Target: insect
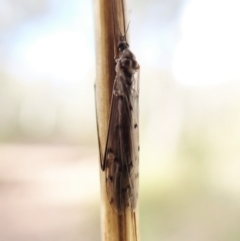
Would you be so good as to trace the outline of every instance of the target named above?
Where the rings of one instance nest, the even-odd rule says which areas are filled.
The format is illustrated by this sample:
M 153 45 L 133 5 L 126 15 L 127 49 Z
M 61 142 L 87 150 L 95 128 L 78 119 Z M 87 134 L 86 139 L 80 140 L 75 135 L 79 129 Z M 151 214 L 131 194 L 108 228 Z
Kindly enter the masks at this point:
M 134 55 L 130 50 L 126 37 L 126 32 L 124 28 L 124 35 L 121 33 L 115 11 L 115 4 L 112 0 L 112 6 L 114 29 L 114 37 L 119 40 L 116 47 L 118 51 L 115 68 L 116 73 L 113 85 L 108 125 L 107 135 L 104 153 L 100 153 L 102 149 L 99 136 L 98 137 L 100 156 L 100 166 L 105 175 L 107 197 L 112 207 L 119 214 L 123 214 L 128 207 L 134 212 L 136 208 L 138 196 L 138 184 L 139 174 L 138 170 L 139 162 L 139 110 L 138 106 L 139 92 L 139 73 L 140 67 Z M 116 34 L 116 26 L 118 24 L 119 34 Z M 121 2 L 123 11 L 124 13 L 123 2 Z M 97 122 L 97 127 L 99 131 L 98 120 Z
M 104 154 L 100 156 L 101 169 L 105 172 L 105 176 L 108 200 L 113 208 L 121 215 L 129 206 L 133 211 L 135 210 L 138 196 L 138 185 L 139 145 L 138 116 L 139 79 L 139 71 L 140 67 L 134 55 L 130 50 L 125 35 L 120 35 L 117 47 L 119 52 L 119 57 L 116 61 L 116 66 L 115 68 L 116 74 L 113 86 L 111 102 L 111 107 L 109 119 L 106 145 Z

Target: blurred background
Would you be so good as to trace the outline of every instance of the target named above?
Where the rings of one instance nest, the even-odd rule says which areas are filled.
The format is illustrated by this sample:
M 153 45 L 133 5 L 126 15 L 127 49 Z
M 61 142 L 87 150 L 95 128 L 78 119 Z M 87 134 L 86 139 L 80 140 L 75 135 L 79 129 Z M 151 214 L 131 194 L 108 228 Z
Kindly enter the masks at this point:
M 139 200 L 141 240 L 161 241 L 240 241 L 240 94 L 240 62 L 239 1 L 235 0 L 224 1 L 218 0 L 130 0 L 129 4 L 130 34 L 131 38 L 130 46 L 141 66 L 140 83 L 140 195 Z M 100 214 L 99 167 L 93 86 L 95 79 L 95 59 L 93 1 L 65 0 L 0 0 L 0 241 L 23 241 L 42 240 L 75 241 L 82 240 L 87 241 L 100 240 Z

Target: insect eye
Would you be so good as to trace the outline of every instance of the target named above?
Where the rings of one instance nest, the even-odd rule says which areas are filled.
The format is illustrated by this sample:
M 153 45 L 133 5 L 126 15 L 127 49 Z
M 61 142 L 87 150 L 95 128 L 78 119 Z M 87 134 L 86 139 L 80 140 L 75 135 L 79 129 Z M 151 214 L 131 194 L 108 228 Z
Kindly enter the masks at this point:
M 121 51 L 124 49 L 124 44 L 121 42 L 120 42 L 117 47 L 118 47 L 118 50 Z
M 118 47 L 119 52 L 120 51 L 124 51 L 123 50 L 129 47 L 128 43 L 124 42 L 120 42 L 117 47 Z

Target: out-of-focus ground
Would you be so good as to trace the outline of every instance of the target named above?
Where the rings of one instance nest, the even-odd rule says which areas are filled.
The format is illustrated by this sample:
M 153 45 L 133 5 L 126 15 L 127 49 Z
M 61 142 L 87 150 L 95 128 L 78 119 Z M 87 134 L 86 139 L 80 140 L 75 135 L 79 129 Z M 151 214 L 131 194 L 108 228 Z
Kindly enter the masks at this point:
M 99 207 L 100 203 L 99 192 L 99 175 L 97 162 L 92 160 L 97 158 L 97 154 L 94 150 L 77 146 L 57 145 L 31 144 L 5 144 L 0 146 L 0 154 L 1 158 L 0 165 L 0 240 L 6 241 L 59 240 L 65 241 L 68 240 L 100 240 L 100 224 Z
M 68 241 L 87 240 L 100 240 L 100 212 L 98 155 L 96 148 L 84 147 L 79 145 L 41 144 L 1 144 L 0 149 L 0 240 L 9 241 L 52 240 Z M 217 240 L 221 241 L 230 240 L 238 240 L 240 236 L 239 224 L 240 220 L 240 208 L 239 177 L 240 164 L 239 160 L 230 155 L 222 155 L 214 154 L 204 149 L 206 144 L 199 139 L 188 137 L 191 142 L 184 140 L 177 156 L 168 160 L 168 162 L 159 166 L 154 160 L 154 154 L 140 159 L 140 197 L 139 201 L 140 219 L 140 231 L 142 240 L 171 240 Z M 231 152 L 238 152 L 237 148 L 232 146 Z M 228 148 L 224 149 L 218 153 L 224 153 Z M 225 143 L 231 141 L 230 137 Z

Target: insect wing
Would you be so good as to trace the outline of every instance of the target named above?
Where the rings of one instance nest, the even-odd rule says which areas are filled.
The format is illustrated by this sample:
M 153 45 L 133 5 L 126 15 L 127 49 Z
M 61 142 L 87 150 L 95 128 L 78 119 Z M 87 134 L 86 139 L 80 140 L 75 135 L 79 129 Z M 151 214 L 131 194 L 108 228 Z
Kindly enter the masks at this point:
M 138 175 L 139 149 L 138 114 L 138 101 L 139 85 L 138 78 L 134 79 L 131 85 L 127 85 L 124 77 L 117 74 L 114 84 L 112 97 L 111 110 L 109 122 L 109 126 L 106 147 L 104 158 L 107 193 L 109 201 L 115 210 L 119 213 L 123 213 L 127 206 L 130 206 L 134 210 L 135 210 L 138 193 Z

